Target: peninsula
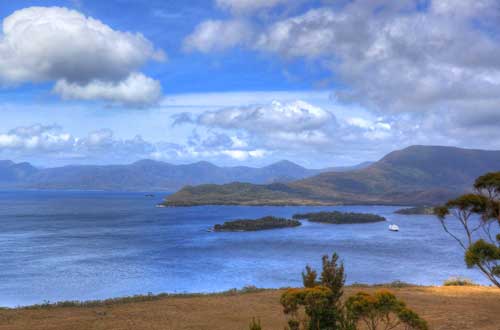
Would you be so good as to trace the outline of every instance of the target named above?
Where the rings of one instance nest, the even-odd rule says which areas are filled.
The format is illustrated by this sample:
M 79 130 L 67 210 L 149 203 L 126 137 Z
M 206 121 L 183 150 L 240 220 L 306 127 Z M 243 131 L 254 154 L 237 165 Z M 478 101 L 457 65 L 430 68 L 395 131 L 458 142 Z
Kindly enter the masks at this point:
M 370 205 L 438 205 L 467 191 L 476 178 L 485 173 L 497 170 L 500 163 L 500 151 L 475 150 L 438 146 L 414 146 L 393 152 L 365 168 L 342 172 L 330 171 L 304 179 L 285 183 L 255 184 L 235 182 L 221 185 L 212 184 L 196 186 L 187 186 L 167 198 L 164 204 L 168 206 L 225 205 L 349 205 L 357 204 Z

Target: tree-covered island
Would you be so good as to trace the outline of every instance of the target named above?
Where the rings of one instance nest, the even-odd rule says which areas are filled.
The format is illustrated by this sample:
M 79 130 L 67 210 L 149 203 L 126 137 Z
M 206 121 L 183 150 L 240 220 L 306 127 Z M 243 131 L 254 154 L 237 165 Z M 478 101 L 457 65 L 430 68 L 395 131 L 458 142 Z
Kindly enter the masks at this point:
M 272 216 L 267 216 L 262 218 L 256 219 L 242 219 L 226 222 L 222 224 L 218 224 L 214 226 L 213 230 L 216 232 L 234 232 L 253 231 L 268 230 L 273 229 L 286 228 L 297 227 L 301 225 L 300 221 L 274 217 Z
M 386 221 L 384 217 L 378 215 L 365 213 L 353 213 L 351 212 L 347 213 L 336 211 L 330 212 L 321 212 L 311 213 L 297 214 L 293 215 L 293 219 L 297 220 L 300 219 L 305 219 L 311 222 L 325 223 L 332 224 L 351 224 L 372 223 Z
M 394 213 L 404 215 L 434 215 L 434 207 L 422 206 L 417 206 L 419 207 L 404 208 L 396 210 Z

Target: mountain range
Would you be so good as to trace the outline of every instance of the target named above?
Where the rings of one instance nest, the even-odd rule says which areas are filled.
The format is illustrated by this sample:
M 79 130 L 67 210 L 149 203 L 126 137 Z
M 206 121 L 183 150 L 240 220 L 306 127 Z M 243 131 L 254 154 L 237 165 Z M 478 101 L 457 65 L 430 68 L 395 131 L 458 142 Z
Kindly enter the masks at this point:
M 281 161 L 262 168 L 256 168 L 243 166 L 233 167 L 220 167 L 208 162 L 200 162 L 183 165 L 176 165 L 164 162 L 149 160 L 143 160 L 127 165 L 108 165 L 104 166 L 90 165 L 77 165 L 49 168 L 37 168 L 28 163 L 15 163 L 11 161 L 0 161 L 0 188 L 7 189 L 54 189 L 140 191 L 176 191 L 187 185 L 214 184 L 221 184 L 233 182 L 242 182 L 258 184 L 264 184 L 276 182 L 287 182 L 312 176 L 331 169 L 318 170 L 305 168 L 289 161 Z M 337 171 L 343 171 L 351 169 L 342 167 Z M 352 168 L 368 166 L 364 163 Z
M 285 183 L 275 183 L 264 185 L 258 185 L 243 183 L 232 183 L 224 185 L 213 185 L 189 186 L 168 197 L 165 204 L 171 206 L 218 204 L 258 205 L 321 205 L 344 204 L 393 204 L 397 205 L 418 204 L 431 204 L 440 203 L 470 189 L 475 178 L 487 172 L 500 171 L 500 151 L 476 150 L 437 146 L 412 146 L 401 150 L 391 152 L 378 161 L 362 168 L 343 172 L 329 171 L 307 178 Z

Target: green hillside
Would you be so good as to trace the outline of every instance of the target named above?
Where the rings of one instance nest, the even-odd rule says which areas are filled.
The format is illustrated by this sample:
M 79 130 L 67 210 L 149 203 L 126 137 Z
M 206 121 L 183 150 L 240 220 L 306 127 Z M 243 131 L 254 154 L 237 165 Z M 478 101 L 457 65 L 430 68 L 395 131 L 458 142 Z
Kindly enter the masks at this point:
M 309 204 L 320 205 L 343 204 L 393 204 L 397 205 L 414 204 L 430 204 L 444 201 L 468 189 L 476 177 L 490 171 L 498 171 L 500 167 L 500 151 L 475 150 L 435 146 L 412 146 L 405 149 L 392 152 L 368 167 L 358 170 L 343 172 L 327 172 L 309 178 L 282 184 L 257 185 L 247 184 L 209 185 L 187 187 L 168 197 L 166 204 L 172 206 L 219 204 L 268 205 L 298 205 Z

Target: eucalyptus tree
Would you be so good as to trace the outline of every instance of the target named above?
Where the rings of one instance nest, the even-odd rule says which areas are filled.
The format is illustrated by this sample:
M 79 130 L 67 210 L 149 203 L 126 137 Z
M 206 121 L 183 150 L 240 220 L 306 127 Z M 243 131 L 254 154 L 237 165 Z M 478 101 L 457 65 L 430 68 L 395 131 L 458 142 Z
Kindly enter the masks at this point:
M 474 187 L 474 191 L 449 201 L 443 206 L 436 207 L 434 211 L 443 227 L 446 232 L 457 241 L 460 247 L 464 250 L 466 265 L 470 268 L 477 268 L 488 278 L 491 283 L 500 288 L 500 172 L 494 172 L 483 175 L 475 180 Z M 461 236 L 450 228 L 449 221 L 458 221 L 462 232 Z

